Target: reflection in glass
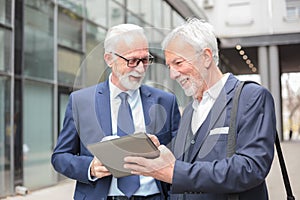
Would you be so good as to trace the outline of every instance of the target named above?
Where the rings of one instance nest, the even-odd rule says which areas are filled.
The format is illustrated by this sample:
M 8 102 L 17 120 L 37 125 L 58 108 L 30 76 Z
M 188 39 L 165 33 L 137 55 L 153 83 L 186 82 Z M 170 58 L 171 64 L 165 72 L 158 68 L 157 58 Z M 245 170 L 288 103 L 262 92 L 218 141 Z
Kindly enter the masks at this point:
M 24 43 L 24 75 L 27 76 L 53 80 L 54 72 L 54 64 L 53 59 L 54 51 L 53 36 L 54 38 L 53 23 L 53 5 L 47 2 L 43 1 L 38 1 L 38 4 L 31 1 L 27 1 L 24 14 L 25 18 Z
M 73 85 L 75 79 L 79 68 L 81 63 L 81 54 L 77 53 L 78 52 L 71 51 L 67 49 L 59 47 L 58 50 L 58 82 L 61 84 L 65 84 L 71 86 Z
M 162 20 L 163 20 L 162 24 L 163 22 L 163 27 L 168 29 L 172 28 L 171 25 L 171 23 L 172 17 L 170 17 L 171 15 L 171 8 L 169 4 L 168 4 L 164 1 L 162 2 L 163 6 L 163 10 L 162 13 L 163 15 Z
M 30 82 L 25 82 L 24 88 L 23 105 L 23 129 L 24 133 L 23 146 L 24 175 L 24 185 L 32 189 L 39 188 L 55 183 L 56 175 L 52 169 L 52 166 L 49 158 L 51 157 L 53 144 L 53 88 L 49 85 L 38 84 Z M 46 172 L 44 173 L 38 173 L 37 177 L 36 172 Z
M 154 23 L 153 19 L 156 14 L 159 16 L 160 10 L 155 10 L 156 12 L 154 15 L 153 11 L 154 11 L 152 6 L 154 5 L 152 4 L 158 4 L 158 2 L 150 1 L 141 1 L 140 9 L 138 11 L 134 11 L 137 12 L 138 16 L 145 21 L 147 22 L 145 23 L 152 23 L 152 24 Z
M 8 31 L 0 28 L 0 71 L 5 71 L 7 72 L 11 71 L 11 37 L 11 33 Z
M 129 0 L 131 1 L 127 1 L 127 7 L 129 11 L 133 12 L 138 15 L 141 11 L 141 1 L 139 0 Z
M 59 132 L 60 132 L 63 126 L 64 116 L 65 118 L 65 113 L 69 99 L 69 95 L 68 94 L 60 93 L 59 96 L 59 120 L 60 118 L 59 125 Z
M 124 5 L 124 0 L 111 0 L 114 1 L 120 4 Z
M 173 19 L 172 23 L 173 22 L 172 26 L 173 24 L 173 27 L 178 27 L 176 26 L 180 25 L 184 23 L 184 19 L 175 11 L 172 11 Z
M 131 13 L 127 13 L 127 22 L 130 23 L 135 24 L 140 26 L 144 26 L 144 20 L 143 22 L 142 18 L 138 17 L 135 15 Z
M 57 3 L 63 7 L 79 15 L 80 16 L 84 16 L 84 12 L 83 5 L 84 1 L 82 0 L 57 0 Z M 86 0 L 87 2 L 92 0 Z M 100 1 L 98 2 L 100 2 L 104 1 L 102 0 Z
M 86 3 L 86 17 L 90 20 L 97 23 L 98 24 L 105 26 L 107 25 L 107 0 L 100 0 L 102 1 L 96 0 L 87 0 Z
M 10 125 L 10 120 L 11 116 L 10 111 L 10 81 L 8 78 L 2 77 L 0 75 L 0 103 L 1 101 L 0 108 L 0 187 L 0 198 L 4 196 L 9 193 L 9 185 L 11 185 L 10 180 L 10 139 L 12 135 L 12 128 Z
M 93 85 L 99 83 L 97 82 L 102 81 L 107 78 L 106 77 L 107 73 L 106 69 L 107 67 L 106 65 L 103 57 L 104 53 L 103 43 L 105 36 L 105 30 L 101 28 L 91 24 L 87 23 L 87 30 L 86 45 L 87 53 L 85 57 L 84 61 L 81 67 L 83 68 L 84 73 L 85 77 L 83 79 L 85 82 L 82 84 L 85 86 Z
M 9 25 L 11 24 L 11 0 L 0 0 L 0 23 L 6 24 Z
M 109 1 L 108 20 L 109 18 L 109 27 L 111 27 L 115 25 L 120 24 L 125 22 L 125 14 L 124 10 L 121 6 L 117 4 L 113 1 Z
M 60 8 L 59 10 L 58 19 L 58 40 L 59 44 L 65 46 L 81 51 L 82 49 L 82 18 L 81 18 L 68 10 L 64 8 Z
M 155 2 L 151 1 L 152 3 L 152 9 L 153 7 L 152 12 L 153 18 L 150 18 L 153 20 L 151 20 L 154 26 L 154 27 L 159 28 L 165 28 L 167 27 L 163 27 L 163 5 L 164 1 L 159 2 Z
M 153 42 L 155 44 L 161 44 L 161 43 L 163 40 L 166 34 L 169 30 L 167 29 L 160 29 L 162 28 L 155 29 L 153 28 L 151 32 L 152 33 L 151 42 Z M 161 48 L 161 46 L 158 47 Z

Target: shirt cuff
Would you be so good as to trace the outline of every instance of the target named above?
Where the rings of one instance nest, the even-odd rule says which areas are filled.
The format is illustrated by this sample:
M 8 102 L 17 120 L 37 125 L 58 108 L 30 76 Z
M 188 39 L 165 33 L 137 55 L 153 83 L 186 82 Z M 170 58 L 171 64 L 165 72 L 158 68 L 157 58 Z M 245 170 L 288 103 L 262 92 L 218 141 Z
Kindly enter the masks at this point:
M 88 169 L 88 177 L 89 181 L 95 182 L 94 181 L 98 180 L 98 178 L 96 177 L 92 177 L 90 172 L 92 163 L 92 160 L 91 162 Z

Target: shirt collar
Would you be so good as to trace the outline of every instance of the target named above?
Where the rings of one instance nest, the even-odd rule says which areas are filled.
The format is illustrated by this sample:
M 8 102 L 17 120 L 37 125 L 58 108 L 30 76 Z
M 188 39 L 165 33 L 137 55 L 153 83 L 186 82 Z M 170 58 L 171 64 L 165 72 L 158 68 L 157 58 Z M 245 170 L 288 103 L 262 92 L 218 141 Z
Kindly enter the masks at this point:
M 229 73 L 227 73 L 223 75 L 223 77 L 210 88 L 207 91 L 208 95 L 214 100 L 216 100 L 225 84 L 229 76 Z
M 214 101 L 216 100 L 225 84 L 230 74 L 228 73 L 227 73 L 223 75 L 223 77 L 210 88 L 203 93 L 203 98 L 208 98 L 213 100 Z M 192 105 L 194 109 L 197 109 L 199 104 L 201 103 L 196 100 L 194 100 L 193 105 Z

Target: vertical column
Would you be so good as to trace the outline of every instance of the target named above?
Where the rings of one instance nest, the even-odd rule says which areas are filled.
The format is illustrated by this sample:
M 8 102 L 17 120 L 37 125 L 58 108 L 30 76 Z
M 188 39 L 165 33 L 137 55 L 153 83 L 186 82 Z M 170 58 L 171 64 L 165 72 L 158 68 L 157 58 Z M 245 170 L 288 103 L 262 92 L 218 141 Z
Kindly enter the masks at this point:
M 267 47 L 263 46 L 264 47 L 258 47 L 258 61 L 259 71 L 261 78 L 261 84 L 265 87 L 269 89 L 270 87 L 269 74 L 268 51 Z
M 270 46 L 269 49 L 269 70 L 270 78 L 269 83 L 270 81 L 270 90 L 274 98 L 275 103 L 275 107 L 277 122 L 277 129 L 279 134 L 279 138 L 282 140 L 283 139 L 282 126 L 282 113 L 281 94 L 281 81 L 279 59 L 279 55 L 278 46 Z
M 59 121 L 58 116 L 59 111 L 58 104 L 59 100 L 58 91 L 58 6 L 56 1 L 54 1 L 53 20 L 53 66 L 54 64 L 53 69 L 53 83 L 54 81 L 53 90 L 53 137 L 53 147 L 52 147 L 54 150 L 54 147 L 57 141 L 58 133 L 58 125 Z M 58 179 L 59 178 L 56 178 L 56 182 Z M 59 176 L 58 174 L 57 177 Z
M 12 168 L 14 172 L 14 186 L 23 185 L 23 148 L 22 150 L 23 142 L 23 121 L 22 117 L 23 113 L 22 101 L 23 91 L 23 79 L 18 78 L 23 76 L 24 54 L 24 45 L 23 47 L 24 39 L 24 10 L 25 4 L 23 0 L 15 0 L 15 4 L 14 11 L 15 15 L 14 24 L 14 70 L 15 77 L 14 94 L 14 128 L 13 132 L 15 133 L 14 136 L 13 141 L 11 145 L 13 145 L 13 163 L 14 163 Z
M 15 48 L 14 50 L 15 44 L 15 25 L 14 27 L 15 19 L 15 1 L 13 0 L 11 2 L 11 23 L 13 27 L 12 35 L 11 52 L 11 68 L 12 72 L 11 81 L 11 88 L 10 95 L 11 93 L 10 100 L 10 126 L 11 132 L 15 131 L 14 125 L 15 123 L 14 119 L 15 107 L 15 103 L 11 103 L 15 101 L 15 97 L 14 93 L 15 89 L 15 52 L 14 54 Z M 10 179 L 9 180 L 6 184 L 8 183 L 10 185 L 6 187 L 9 188 L 9 193 L 13 194 L 14 190 L 14 173 L 15 169 L 14 162 L 15 155 L 14 150 L 14 138 L 11 134 L 10 141 L 10 153 L 9 151 L 10 159 L 9 157 L 10 163 L 10 168 L 9 175 Z

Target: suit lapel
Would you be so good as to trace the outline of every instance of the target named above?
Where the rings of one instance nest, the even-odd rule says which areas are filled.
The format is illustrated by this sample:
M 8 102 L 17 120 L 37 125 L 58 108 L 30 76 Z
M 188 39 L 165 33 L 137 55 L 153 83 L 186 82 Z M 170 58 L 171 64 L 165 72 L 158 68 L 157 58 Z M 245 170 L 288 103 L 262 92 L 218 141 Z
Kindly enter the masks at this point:
M 144 117 L 146 129 L 146 133 L 157 134 L 162 131 L 165 125 L 167 118 L 168 113 L 167 112 L 165 108 L 161 105 L 157 101 L 152 93 L 148 88 L 147 86 L 142 85 L 140 88 L 140 92 L 143 108 Z
M 196 139 L 195 145 L 192 150 L 189 157 L 189 161 L 192 162 L 200 150 L 211 129 L 215 127 L 220 127 L 224 126 L 226 119 L 227 121 L 226 109 L 225 109 L 228 104 L 232 99 L 234 94 L 233 90 L 238 80 L 231 74 L 230 75 L 228 79 L 220 93 L 208 115 L 206 119 L 200 128 L 197 134 L 199 134 Z
M 140 88 L 140 92 L 142 104 L 144 116 L 145 124 L 146 128 L 146 132 L 149 133 L 154 133 L 154 125 L 156 123 L 151 121 L 151 116 L 149 115 L 149 111 L 151 107 L 154 103 L 154 101 L 152 97 L 151 98 L 151 93 L 146 87 L 142 85 Z
M 182 157 L 185 152 L 185 145 L 187 137 L 187 133 L 188 135 L 190 130 L 191 124 L 191 122 L 193 111 L 192 103 L 190 103 L 186 108 L 184 111 L 183 115 L 180 122 L 181 125 L 179 127 L 175 140 L 174 150 L 174 154 L 176 158 L 182 160 Z
M 97 85 L 97 91 L 95 95 L 96 101 L 96 112 L 98 120 L 99 123 L 103 131 L 105 136 L 111 135 L 112 133 L 111 117 L 110 100 L 110 96 L 108 80 L 104 82 Z

